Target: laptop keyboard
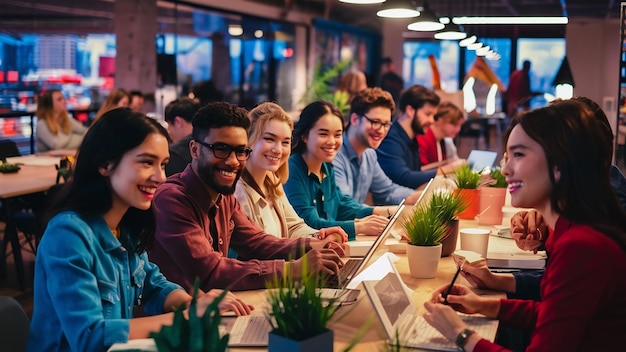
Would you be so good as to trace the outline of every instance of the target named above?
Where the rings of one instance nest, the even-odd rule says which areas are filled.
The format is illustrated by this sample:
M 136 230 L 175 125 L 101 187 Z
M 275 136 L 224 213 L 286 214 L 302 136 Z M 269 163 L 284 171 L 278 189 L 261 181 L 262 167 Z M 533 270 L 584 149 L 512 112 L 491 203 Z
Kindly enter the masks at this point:
M 235 345 L 235 344 L 265 346 L 268 344 L 268 334 L 272 328 L 265 316 L 259 315 L 251 315 L 249 316 L 241 316 L 236 319 L 230 332 L 229 343 Z
M 351 278 L 355 274 L 354 272 L 360 264 L 362 260 L 360 259 L 348 259 L 344 264 L 339 270 L 337 275 L 328 276 L 325 283 L 325 287 L 336 288 L 342 288 L 345 282 Z
M 446 338 L 437 330 L 433 327 L 421 316 L 416 316 L 406 315 L 406 319 L 402 319 L 399 326 L 405 327 L 400 334 L 400 340 L 402 344 L 411 347 L 425 348 L 429 349 L 445 351 L 458 351 L 458 347 L 454 343 Z M 474 315 L 459 314 L 462 319 L 469 329 L 476 331 L 479 336 L 494 336 L 497 329 L 498 324 L 492 319 Z

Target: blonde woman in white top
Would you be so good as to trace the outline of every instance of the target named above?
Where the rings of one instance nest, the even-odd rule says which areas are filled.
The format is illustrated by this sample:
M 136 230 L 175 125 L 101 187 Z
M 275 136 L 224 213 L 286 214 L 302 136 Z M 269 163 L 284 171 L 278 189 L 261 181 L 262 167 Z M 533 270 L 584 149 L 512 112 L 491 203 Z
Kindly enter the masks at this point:
M 288 166 L 287 162 L 291 152 L 291 139 L 294 124 L 290 117 L 279 105 L 269 102 L 261 104 L 249 112 L 252 124 L 249 136 L 249 144 L 252 150 L 243 174 L 236 186 L 235 196 L 250 219 L 256 223 L 267 232 L 281 238 L 312 237 L 323 239 L 332 234 L 338 234 L 342 239 L 336 239 L 340 242 L 347 242 L 347 234 L 339 227 L 332 227 L 319 230 L 309 227 L 297 214 L 289 202 L 283 190 L 282 184 L 288 179 Z

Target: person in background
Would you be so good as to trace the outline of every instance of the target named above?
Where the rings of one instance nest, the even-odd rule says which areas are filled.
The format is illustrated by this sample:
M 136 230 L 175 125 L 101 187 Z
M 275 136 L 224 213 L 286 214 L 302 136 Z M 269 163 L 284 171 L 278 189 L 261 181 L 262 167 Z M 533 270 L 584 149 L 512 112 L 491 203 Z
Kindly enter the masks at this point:
M 145 100 L 142 92 L 137 90 L 133 90 L 129 92 L 130 100 L 129 107 L 130 107 L 132 111 L 138 112 L 142 112 L 142 108 Z
M 124 107 L 129 107 L 130 99 L 130 95 L 125 89 L 117 88 L 112 90 L 96 114 L 94 121 L 95 120 L 99 119 L 104 113 L 115 108 Z
M 144 250 L 154 240 L 155 218 L 152 207 L 152 198 L 156 189 L 165 179 L 163 168 L 168 158 L 168 134 L 157 121 L 126 109 L 114 109 L 103 115 L 87 132 L 77 157 L 73 178 L 61 189 L 50 210 L 51 217 L 39 245 L 35 263 L 34 290 L 34 311 L 30 326 L 28 351 L 107 351 L 112 344 L 126 342 L 130 339 L 147 338 L 150 333 L 172 323 L 173 318 L 172 309 L 188 304 L 192 298 L 181 287 L 168 281 L 148 258 Z M 220 311 L 233 310 L 238 315 L 249 314 L 251 308 L 229 292 L 219 304 Z M 199 295 L 199 315 L 220 293 L 220 289 Z M 150 316 L 133 319 L 133 308 L 139 304 Z
M 462 110 L 450 102 L 443 102 L 437 107 L 437 112 L 434 117 L 435 122 L 426 130 L 425 134 L 418 134 L 416 138 L 419 146 L 420 160 L 423 170 L 427 170 L 432 168 L 429 164 L 441 166 L 446 162 L 452 162 L 459 159 L 456 147 L 453 140 L 458 134 L 465 121 L 465 116 Z
M 531 89 L 530 76 L 531 63 L 528 59 L 523 62 L 523 67 L 512 72 L 510 76 L 508 88 L 506 92 L 507 108 L 507 115 L 509 118 L 513 118 L 517 112 L 518 108 L 523 108 L 523 110 L 528 110 L 530 106 L 530 100 L 534 94 Z
M 189 145 L 192 161 L 183 172 L 173 175 L 157 189 L 154 198 L 157 221 L 157 228 L 154 245 L 149 250 L 150 259 L 159 265 L 165 276 L 187 288 L 192 287 L 194 280 L 199 277 L 201 289 L 228 288 L 235 290 L 259 289 L 265 287 L 266 282 L 289 271 L 296 277 L 301 276 L 303 257 L 311 271 L 336 274 L 341 263 L 339 256 L 344 254 L 341 245 L 333 235 L 324 240 L 309 238 L 281 239 L 265 232 L 248 218 L 234 196 L 235 186 L 244 169 L 251 150 L 248 146 L 248 131 L 250 124 L 246 109 L 224 102 L 206 104 L 193 117 L 193 137 Z M 246 262 L 226 257 L 231 246 Z
M 381 74 L 379 82 L 379 87 L 391 93 L 395 103 L 398 105 L 399 99 L 401 93 L 404 88 L 404 82 L 402 78 L 396 71 L 396 67 L 391 57 L 383 57 L 381 64 Z
M 348 98 L 346 103 L 349 105 L 354 97 L 360 92 L 368 88 L 366 76 L 364 72 L 360 71 L 351 71 L 340 77 L 337 89 L 338 92 L 343 92 L 347 94 Z M 346 115 L 344 118 L 344 130 L 348 124 L 348 118 Z
M 69 116 L 67 109 L 66 99 L 60 90 L 53 89 L 45 91 L 39 98 L 36 113 L 37 119 L 36 136 L 37 152 L 44 152 L 56 149 L 74 149 L 78 148 L 83 139 L 83 136 L 87 130 L 80 122 Z
M 222 101 L 224 100 L 224 96 L 223 92 L 218 89 L 213 80 L 207 80 L 196 83 L 192 88 L 192 91 L 188 95 L 188 97 L 197 101 L 200 105 L 202 107 L 209 103 Z
M 165 108 L 165 120 L 168 125 L 168 130 L 172 143 L 170 146 L 170 159 L 165 168 L 166 175 L 170 176 L 178 172 L 182 172 L 192 159 L 190 154 L 189 145 L 192 138 L 192 118 L 201 106 L 193 99 L 183 97 L 170 102 Z
M 252 109 L 248 115 L 252 123 L 250 131 L 249 142 L 252 150 L 241 178 L 236 185 L 235 195 L 246 215 L 266 232 L 281 238 L 313 237 L 324 238 L 331 234 L 340 234 L 342 243 L 346 241 L 348 237 L 344 230 L 339 227 L 326 228 L 318 230 L 310 227 L 299 217 L 287 199 L 282 185 L 288 178 L 288 159 L 291 153 L 291 140 L 293 128 L 293 122 L 287 113 L 277 104 L 270 102 L 265 102 Z
M 453 309 L 467 313 L 480 313 L 500 320 L 502 325 L 532 332 L 527 351 L 543 350 L 554 351 L 620 350 L 624 345 L 626 338 L 621 332 L 626 324 L 626 215 L 617 199 L 609 181 L 611 145 L 605 138 L 605 129 L 585 103 L 571 99 L 553 102 L 549 106 L 519 115 L 514 119 L 505 136 L 506 156 L 503 172 L 507 178 L 513 207 L 535 208 L 542 216 L 550 231 L 545 247 L 550 256 L 541 283 L 541 301 L 500 299 L 478 296 L 463 285 L 454 285 L 447 299 L 449 306 L 444 305 L 442 294 L 448 287 L 441 287 L 433 294 L 432 302 L 425 302 L 426 313 L 423 317 L 447 338 L 466 351 L 490 351 L 499 348 L 468 329 Z
M 415 136 L 422 134 L 434 123 L 434 119 L 440 100 L 439 96 L 433 91 L 421 85 L 414 85 L 401 92 L 398 119 L 393 122 L 386 137 L 376 151 L 381 168 L 394 183 L 414 189 L 426 183 L 438 173 L 437 169 L 422 171 L 420 157 L 419 146 Z
M 383 140 L 392 124 L 391 118 L 395 110 L 395 104 L 390 93 L 379 88 L 368 88 L 355 96 L 352 101 L 348 128 L 343 137 L 343 143 L 337 155 L 332 162 L 334 168 L 335 180 L 342 193 L 352 198 L 360 204 L 364 204 L 368 193 L 372 194 L 373 205 L 396 205 L 405 198 L 407 204 L 414 204 L 421 193 L 409 188 L 395 184 L 388 178 L 380 167 L 375 150 Z
M 388 222 L 388 217 L 394 212 L 396 207 L 373 207 L 362 205 L 347 195 L 342 194 L 336 183 L 332 162 L 342 145 L 343 119 L 340 111 L 332 103 L 324 101 L 316 101 L 306 106 L 302 111 L 293 134 L 292 154 L 289 159 L 289 178 L 284 186 L 288 199 L 298 214 L 310 226 L 314 228 L 320 228 L 332 226 L 341 226 L 348 234 L 350 240 L 354 240 L 357 233 L 369 235 L 380 235 L 382 231 Z

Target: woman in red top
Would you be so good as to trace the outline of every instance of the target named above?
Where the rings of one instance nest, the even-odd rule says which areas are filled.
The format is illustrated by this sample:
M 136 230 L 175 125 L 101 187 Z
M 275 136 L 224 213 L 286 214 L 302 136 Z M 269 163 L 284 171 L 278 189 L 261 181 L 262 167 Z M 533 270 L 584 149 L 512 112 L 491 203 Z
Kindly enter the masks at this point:
M 458 157 L 456 147 L 452 139 L 456 137 L 465 121 L 465 116 L 462 110 L 450 102 L 442 102 L 437 108 L 437 112 L 434 117 L 435 123 L 423 134 L 418 134 L 416 138 L 419 145 L 419 149 L 421 164 L 428 170 L 428 164 L 440 162 L 446 160 L 455 161 Z
M 442 292 L 448 287 L 443 287 L 436 291 L 431 302 L 425 302 L 425 319 L 445 336 L 467 351 L 501 351 L 505 349 L 484 339 L 467 329 L 454 310 L 466 313 L 480 313 L 499 320 L 503 325 L 531 332 L 531 340 L 527 351 L 603 351 L 622 350 L 626 344 L 626 336 L 623 332 L 626 323 L 626 215 L 618 202 L 609 182 L 610 150 L 611 144 L 606 141 L 603 125 L 587 106 L 576 100 L 563 100 L 524 114 L 514 119 L 505 137 L 506 155 L 503 171 L 507 178 L 512 205 L 516 207 L 534 208 L 542 214 L 551 232 L 545 245 L 550 257 L 541 284 L 541 302 L 532 301 L 488 298 L 478 296 L 465 286 L 455 285 L 447 299 L 451 306 L 443 305 Z

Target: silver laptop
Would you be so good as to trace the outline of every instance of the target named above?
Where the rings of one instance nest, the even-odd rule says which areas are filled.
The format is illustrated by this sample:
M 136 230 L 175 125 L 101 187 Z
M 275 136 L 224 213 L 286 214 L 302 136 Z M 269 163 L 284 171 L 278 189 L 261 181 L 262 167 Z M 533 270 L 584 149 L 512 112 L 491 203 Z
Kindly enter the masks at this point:
M 490 168 L 494 167 L 498 154 L 497 152 L 485 150 L 472 150 L 468 156 L 467 161 L 470 166 L 476 172 L 482 171 L 486 168 Z
M 391 344 L 396 344 L 396 336 L 400 346 L 443 351 L 459 351 L 454 342 L 450 341 L 434 328 L 420 315 L 416 315 L 417 309 L 411 304 L 410 296 L 406 291 L 397 270 L 393 270 L 380 281 L 364 281 L 363 285 L 383 326 Z M 498 320 L 472 315 L 459 314 L 468 327 L 484 338 L 494 337 L 498 326 Z
M 325 285 L 326 287 L 333 288 L 344 289 L 356 275 L 366 267 L 373 257 L 377 250 L 386 239 L 405 206 L 404 203 L 404 199 L 398 206 L 395 212 L 381 233 L 376 239 L 363 258 L 357 259 L 348 259 L 340 269 L 338 275 L 330 276 L 326 280 Z
M 272 326 L 268 321 L 266 315 L 247 315 L 249 316 L 229 317 L 222 317 L 222 323 L 225 324 L 225 329 L 229 334 L 228 347 L 264 347 L 268 346 L 268 333 L 272 330 Z

